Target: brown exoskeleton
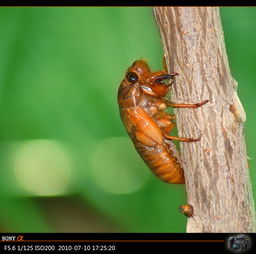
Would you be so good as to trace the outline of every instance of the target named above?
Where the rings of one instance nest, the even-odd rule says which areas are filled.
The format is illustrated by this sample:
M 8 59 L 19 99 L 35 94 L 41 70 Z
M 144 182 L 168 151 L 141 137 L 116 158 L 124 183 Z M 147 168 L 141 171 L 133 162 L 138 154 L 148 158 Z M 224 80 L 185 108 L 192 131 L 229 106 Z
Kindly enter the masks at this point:
M 167 71 L 163 71 L 151 72 L 147 63 L 143 60 L 137 60 L 128 69 L 118 91 L 118 100 L 121 118 L 133 142 L 136 149 L 144 161 L 152 171 L 156 175 L 162 180 L 168 183 L 180 184 L 185 182 L 183 170 L 178 159 L 178 153 L 175 146 L 171 140 L 177 140 L 185 142 L 195 142 L 200 140 L 200 138 L 186 138 L 171 136 L 168 134 L 175 126 L 173 122 L 175 116 L 162 111 L 168 107 L 185 108 L 195 108 L 200 107 L 208 102 L 208 100 L 194 104 L 175 104 L 169 101 L 165 98 L 169 90 L 171 84 L 167 85 L 162 81 L 172 79 L 177 73 L 168 74 Z
M 180 205 L 179 208 L 179 212 L 183 214 L 187 217 L 189 217 L 187 218 L 193 217 L 194 212 L 193 210 L 193 206 L 191 205 Z
M 197 221 L 195 219 L 193 215 L 194 215 L 194 209 L 192 205 L 186 204 L 188 205 L 180 205 L 179 208 L 179 212 L 186 216 L 188 218 L 193 218 L 197 226 Z

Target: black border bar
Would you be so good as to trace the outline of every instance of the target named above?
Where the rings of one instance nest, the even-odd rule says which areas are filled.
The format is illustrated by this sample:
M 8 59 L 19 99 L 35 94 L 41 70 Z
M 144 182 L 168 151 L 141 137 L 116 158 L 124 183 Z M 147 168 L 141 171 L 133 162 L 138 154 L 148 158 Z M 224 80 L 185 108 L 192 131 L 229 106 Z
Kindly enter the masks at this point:
M 134 251 L 153 251 L 157 253 L 179 253 L 196 251 L 196 253 L 205 253 L 210 250 L 216 253 L 232 253 L 228 248 L 227 240 L 241 233 L 232 233 L 228 234 L 222 233 L 0 233 L 0 253 L 29 253 L 33 253 L 36 251 L 51 253 L 53 249 L 58 253 L 130 253 Z M 245 234 L 251 239 L 251 246 L 245 253 L 255 253 L 255 244 L 256 236 L 255 232 L 250 234 Z

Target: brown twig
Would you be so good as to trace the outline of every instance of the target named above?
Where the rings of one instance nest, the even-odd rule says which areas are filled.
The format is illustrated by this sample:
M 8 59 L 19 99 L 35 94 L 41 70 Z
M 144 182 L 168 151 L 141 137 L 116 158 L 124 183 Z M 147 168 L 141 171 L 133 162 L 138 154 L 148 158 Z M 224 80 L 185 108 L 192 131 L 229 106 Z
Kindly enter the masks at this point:
M 182 74 L 176 77 L 176 83 L 172 87 L 172 101 L 176 103 L 196 103 L 208 99 L 208 103 L 200 108 L 194 109 L 175 109 L 179 135 L 183 137 L 198 137 L 202 132 L 202 139 L 198 142 L 181 144 L 181 157 L 185 174 L 187 194 L 187 202 L 193 206 L 194 214 L 193 216 L 197 223 L 189 218 L 187 226 L 187 232 L 255 232 L 255 215 L 253 198 L 249 176 L 243 126 L 245 119 L 245 114 L 236 92 L 237 84 L 231 75 L 227 58 L 219 12 L 219 8 L 215 7 L 155 7 L 154 12 L 157 23 L 159 27 L 168 67 L 170 72 L 174 71 Z

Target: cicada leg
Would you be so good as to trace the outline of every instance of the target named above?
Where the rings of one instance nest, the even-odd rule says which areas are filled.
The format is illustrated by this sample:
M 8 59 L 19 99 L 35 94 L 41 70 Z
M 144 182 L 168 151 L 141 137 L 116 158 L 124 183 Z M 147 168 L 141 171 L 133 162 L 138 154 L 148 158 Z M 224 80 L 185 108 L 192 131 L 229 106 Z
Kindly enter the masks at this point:
M 171 120 L 175 120 L 175 116 L 171 114 L 169 114 L 163 111 L 160 111 L 156 114 L 155 114 L 154 118 L 156 121 L 159 127 L 163 130 L 163 134 L 166 139 L 172 140 L 176 140 L 184 142 L 196 142 L 200 140 L 201 138 L 202 137 L 196 138 L 187 138 L 171 136 L 169 134 L 174 127 L 175 127 L 175 123 Z
M 168 107 L 181 108 L 197 108 L 202 106 L 208 102 L 210 101 L 208 100 L 204 100 L 203 102 L 191 104 L 177 104 L 167 101 L 166 100 L 166 104 Z

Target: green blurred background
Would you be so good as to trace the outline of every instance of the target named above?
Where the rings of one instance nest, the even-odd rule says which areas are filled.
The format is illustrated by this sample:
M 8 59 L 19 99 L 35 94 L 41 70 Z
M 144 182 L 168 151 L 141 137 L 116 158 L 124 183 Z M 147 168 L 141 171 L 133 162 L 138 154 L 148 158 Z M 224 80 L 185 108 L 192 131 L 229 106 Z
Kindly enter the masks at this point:
M 161 69 L 162 52 L 159 34 L 152 15 L 152 9 L 147 7 L 89 7 L 65 8 L 61 7 L 5 8 L 1 7 L 0 12 L 0 113 L 1 117 L 0 134 L 0 231 L 5 232 L 186 232 L 186 218 L 177 212 L 178 205 L 186 203 L 185 187 L 181 186 L 164 184 L 152 175 L 136 153 L 120 120 L 116 98 L 117 90 L 126 68 L 135 60 L 142 57 L 148 60 L 153 69 Z M 255 112 L 256 74 L 256 49 L 255 44 L 256 8 L 246 8 L 222 7 L 221 12 L 227 49 L 233 76 L 239 83 L 238 92 L 247 114 L 246 133 L 251 175 L 255 194 L 256 190 L 255 174 L 256 124 Z

